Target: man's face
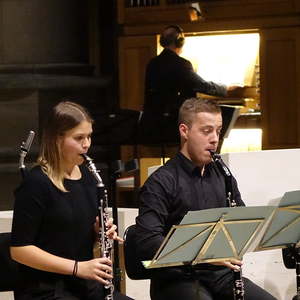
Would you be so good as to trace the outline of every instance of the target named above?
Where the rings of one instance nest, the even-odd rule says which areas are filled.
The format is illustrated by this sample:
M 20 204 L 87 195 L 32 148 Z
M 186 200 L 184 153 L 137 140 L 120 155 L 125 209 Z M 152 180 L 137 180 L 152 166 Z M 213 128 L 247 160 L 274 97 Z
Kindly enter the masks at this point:
M 202 166 L 211 162 L 211 156 L 209 150 L 216 151 L 222 126 L 222 118 L 221 113 L 216 113 L 200 112 L 195 115 L 194 119 L 190 128 L 185 124 L 180 124 L 179 127 L 180 133 L 182 140 L 181 152 L 188 158 L 194 162 L 197 166 Z

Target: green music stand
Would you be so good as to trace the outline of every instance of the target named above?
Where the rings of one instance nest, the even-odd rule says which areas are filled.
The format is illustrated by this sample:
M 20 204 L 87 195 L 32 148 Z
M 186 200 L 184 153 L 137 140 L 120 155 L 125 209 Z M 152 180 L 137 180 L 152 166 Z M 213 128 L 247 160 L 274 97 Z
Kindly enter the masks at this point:
M 300 229 L 300 190 L 286 192 L 282 198 L 256 250 L 259 251 L 280 248 L 285 248 L 290 247 L 294 255 L 296 274 L 297 295 L 293 299 L 300 300 Z
M 249 207 L 219 208 L 188 212 L 179 225 L 174 225 L 170 230 L 154 257 L 151 261 L 144 261 L 143 263 L 146 268 L 156 268 L 172 266 L 177 266 L 189 264 L 193 265 L 201 263 L 207 263 L 225 260 L 232 258 L 241 259 L 244 254 L 255 240 L 265 223 L 275 211 L 276 207 L 270 206 L 262 206 L 258 207 Z
M 282 198 L 260 242 L 256 250 L 257 251 L 273 249 L 278 248 L 282 248 L 286 247 L 290 245 L 295 245 L 299 248 L 300 234 L 300 190 L 294 191 L 286 192 Z

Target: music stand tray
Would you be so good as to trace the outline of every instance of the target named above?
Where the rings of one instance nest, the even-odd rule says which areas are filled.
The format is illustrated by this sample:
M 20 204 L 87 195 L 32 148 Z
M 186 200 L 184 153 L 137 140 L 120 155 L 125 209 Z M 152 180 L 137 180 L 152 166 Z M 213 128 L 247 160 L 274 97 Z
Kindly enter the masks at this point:
M 173 225 L 165 239 L 152 260 L 143 262 L 145 268 L 155 268 L 184 265 L 188 264 L 193 265 L 201 263 L 207 263 L 225 260 L 232 258 L 241 259 L 257 236 L 265 223 L 275 211 L 276 207 L 272 206 L 261 206 L 257 207 L 248 207 L 218 208 L 195 211 L 191 211 L 186 214 L 179 225 Z

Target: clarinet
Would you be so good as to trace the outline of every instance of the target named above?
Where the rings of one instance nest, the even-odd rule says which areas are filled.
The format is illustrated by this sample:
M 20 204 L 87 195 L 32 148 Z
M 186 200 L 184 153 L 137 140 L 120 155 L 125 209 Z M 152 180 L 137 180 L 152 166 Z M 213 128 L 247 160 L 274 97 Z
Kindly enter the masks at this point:
M 232 186 L 232 175 L 229 169 L 222 160 L 220 155 L 212 151 L 210 151 L 211 156 L 213 161 L 225 179 L 226 195 L 227 202 L 229 207 L 235 207 L 238 205 L 237 204 L 233 197 Z M 234 300 L 244 300 L 244 288 L 241 267 L 239 271 L 233 270 L 234 282 L 233 292 L 234 296 Z
M 29 151 L 33 141 L 35 134 L 35 132 L 34 131 L 30 131 L 28 136 L 25 142 L 23 141 L 20 148 L 20 152 L 19 167 L 22 177 L 23 178 L 25 178 L 26 174 L 26 168 L 24 162 L 25 158 Z
M 107 191 L 105 187 L 97 169 L 91 158 L 85 154 L 81 154 L 82 158 L 83 157 L 88 169 L 93 175 L 97 182 L 98 194 L 99 192 L 98 199 L 98 211 L 99 221 L 101 226 L 98 237 L 100 242 L 101 252 L 102 256 L 111 260 L 112 256 L 113 246 L 113 241 L 107 237 L 106 232 L 108 229 L 106 224 L 107 224 L 109 218 L 108 209 L 108 200 Z M 104 286 L 105 294 L 105 300 L 113 300 L 113 296 L 114 286 L 112 280 L 109 280 L 109 284 Z

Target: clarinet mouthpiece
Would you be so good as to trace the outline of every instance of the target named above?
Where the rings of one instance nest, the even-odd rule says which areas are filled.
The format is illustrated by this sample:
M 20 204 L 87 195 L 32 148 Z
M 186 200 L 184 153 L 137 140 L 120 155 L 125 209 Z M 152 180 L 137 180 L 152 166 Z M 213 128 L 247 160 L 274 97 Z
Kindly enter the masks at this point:
M 102 179 L 99 174 L 95 164 L 93 163 L 93 159 L 88 156 L 87 154 L 83 153 L 81 154 L 80 154 L 83 158 L 86 164 L 88 169 L 92 174 L 96 180 L 98 184 L 99 187 L 104 187 L 104 185 L 102 181 Z
M 83 153 L 81 154 L 80 154 L 86 162 L 92 161 L 92 160 L 87 154 Z
M 212 150 L 208 150 L 211 156 L 214 157 L 212 156 L 216 153 Z
M 219 154 L 212 150 L 208 150 L 210 153 L 211 157 L 214 162 L 220 160 L 221 158 L 220 154 Z

